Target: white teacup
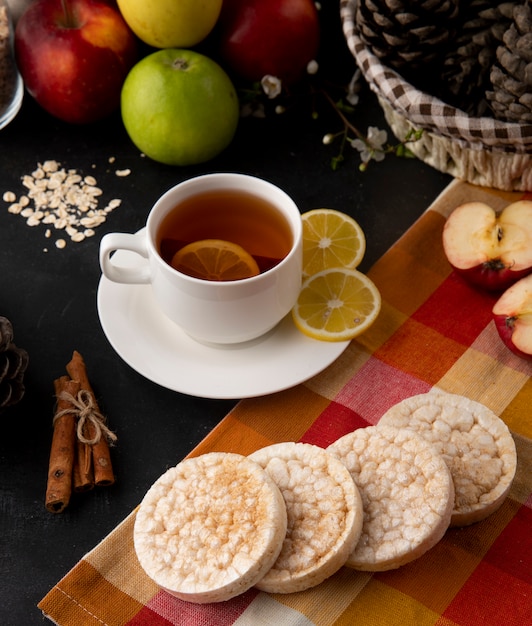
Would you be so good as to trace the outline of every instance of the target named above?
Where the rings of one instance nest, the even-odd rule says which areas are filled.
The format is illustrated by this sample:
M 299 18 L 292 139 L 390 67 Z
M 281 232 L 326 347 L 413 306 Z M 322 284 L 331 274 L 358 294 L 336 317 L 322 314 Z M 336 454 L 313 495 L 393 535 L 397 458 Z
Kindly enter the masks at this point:
M 162 311 L 185 332 L 202 343 L 231 344 L 252 340 L 266 333 L 278 324 L 295 304 L 301 287 L 302 265 L 302 225 L 300 213 L 295 203 L 284 191 L 272 184 L 256 177 L 231 173 L 202 175 L 185 181 L 168 190 L 155 204 L 149 213 L 145 230 L 142 234 L 110 233 L 103 237 L 100 246 L 100 264 L 104 276 L 113 282 L 133 284 L 151 283 L 155 298 Z M 201 209 L 195 209 L 198 215 L 183 207 L 199 198 L 234 193 L 247 194 L 247 200 L 258 198 L 257 203 L 267 203 L 277 219 L 281 219 L 289 239 L 286 256 L 272 267 L 253 277 L 230 281 L 213 281 L 196 278 L 176 270 L 162 257 L 161 248 L 162 231 L 169 220 L 180 217 L 179 212 L 188 210 L 185 224 L 195 224 L 202 233 L 201 239 L 230 239 L 230 234 L 221 236 L 205 227 L 218 220 L 201 218 Z M 111 253 L 120 250 L 129 250 L 147 259 L 133 267 L 123 267 L 116 263 Z M 230 223 L 224 216 L 225 209 L 216 207 L 222 224 Z M 252 219 L 258 226 L 267 221 L 258 214 Z M 250 202 L 245 215 L 254 215 L 254 203 Z

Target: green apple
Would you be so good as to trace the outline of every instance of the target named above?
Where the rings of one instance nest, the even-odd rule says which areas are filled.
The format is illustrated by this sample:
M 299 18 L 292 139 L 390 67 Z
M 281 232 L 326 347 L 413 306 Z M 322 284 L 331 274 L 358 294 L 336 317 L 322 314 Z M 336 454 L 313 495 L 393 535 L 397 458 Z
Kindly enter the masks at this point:
M 117 4 L 124 19 L 136 35 L 143 41 L 149 45 L 158 48 L 164 48 L 181 47 L 186 48 L 194 46 L 203 40 L 211 31 L 215 25 L 221 12 L 222 0 L 117 0 Z
M 219 65 L 207 56 L 191 50 L 177 49 L 164 49 L 152 53 L 142 59 L 131 69 L 124 82 L 121 95 L 121 112 L 124 125 L 129 136 L 135 145 L 151 159 L 167 164 L 181 166 L 202 163 L 215 157 L 229 145 L 236 131 L 239 118 L 239 105 L 237 93 L 229 77 Z

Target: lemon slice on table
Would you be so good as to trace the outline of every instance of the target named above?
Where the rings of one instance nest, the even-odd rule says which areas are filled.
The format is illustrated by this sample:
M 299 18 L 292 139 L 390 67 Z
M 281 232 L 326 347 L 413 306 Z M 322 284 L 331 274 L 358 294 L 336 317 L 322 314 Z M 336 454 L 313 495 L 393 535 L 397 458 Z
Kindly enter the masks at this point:
M 177 270 L 196 278 L 215 281 L 230 281 L 243 279 L 258 275 L 260 271 L 256 261 L 246 250 L 237 244 L 223 240 L 213 239 L 207 239 L 194 242 L 187 245 L 176 252 L 171 261 L 171 266 Z
M 335 267 L 356 268 L 360 263 L 364 255 L 366 247 L 365 236 L 361 227 L 353 218 L 336 210 L 320 208 L 302 214 L 303 230 L 303 276 L 309 276 L 323 270 Z
M 368 329 L 377 318 L 381 307 L 381 296 L 375 284 L 364 274 L 357 270 L 342 268 L 332 268 L 317 273 L 307 278 L 303 283 L 298 300 L 292 311 L 293 320 L 299 330 L 312 338 L 328 341 L 343 341 L 352 339 Z

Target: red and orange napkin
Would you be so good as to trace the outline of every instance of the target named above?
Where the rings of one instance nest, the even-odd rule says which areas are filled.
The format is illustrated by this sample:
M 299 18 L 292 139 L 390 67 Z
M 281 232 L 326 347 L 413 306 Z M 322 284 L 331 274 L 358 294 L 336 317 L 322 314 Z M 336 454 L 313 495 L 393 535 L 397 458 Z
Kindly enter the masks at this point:
M 383 303 L 379 319 L 326 370 L 304 384 L 273 395 L 241 401 L 191 454 L 196 455 L 211 451 L 230 451 L 246 454 L 270 443 L 293 440 L 326 446 L 340 436 L 356 428 L 374 424 L 390 406 L 405 397 L 438 388 L 482 402 L 498 414 L 511 430 L 517 446 L 518 470 L 509 496 L 499 511 L 475 525 L 449 530 L 439 544 L 419 559 L 396 570 L 373 574 L 344 569 L 317 587 L 297 594 L 272 595 L 252 590 L 224 604 L 198 605 L 183 602 L 158 589 L 141 569 L 135 555 L 132 538 L 134 511 L 52 588 L 38 605 L 46 616 L 61 626 L 206 625 L 350 625 L 483 626 L 488 624 L 510 626 L 532 625 L 532 363 L 521 360 L 503 345 L 491 320 L 491 310 L 495 297 L 470 288 L 453 274 L 441 247 L 441 233 L 447 214 L 463 201 L 480 200 L 501 208 L 524 194 L 493 191 L 454 181 L 393 247 L 375 265 L 369 273 L 381 292 Z

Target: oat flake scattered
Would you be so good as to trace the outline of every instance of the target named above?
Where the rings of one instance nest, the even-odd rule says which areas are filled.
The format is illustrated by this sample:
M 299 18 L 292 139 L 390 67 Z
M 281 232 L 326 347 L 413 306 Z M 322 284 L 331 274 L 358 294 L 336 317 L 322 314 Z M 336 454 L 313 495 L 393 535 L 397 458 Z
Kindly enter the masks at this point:
M 21 177 L 25 192 L 18 197 L 13 191 L 5 191 L 1 199 L 8 204 L 7 211 L 12 214 L 19 214 L 25 219 L 28 226 L 53 225 L 55 230 L 64 231 L 73 242 L 79 242 L 94 235 L 94 229 L 105 222 L 108 214 L 121 205 L 121 200 L 116 198 L 111 200 L 103 207 L 99 208 L 99 198 L 104 192 L 98 185 L 96 178 L 91 175 L 82 176 L 76 169 L 64 169 L 56 160 L 47 160 L 38 164 L 34 171 Z M 56 241 L 56 248 L 64 248 L 67 240 L 62 238 Z M 116 170 L 117 176 L 128 176 L 131 170 Z M 49 238 L 52 231 L 48 227 L 45 232 L 45 237 Z

